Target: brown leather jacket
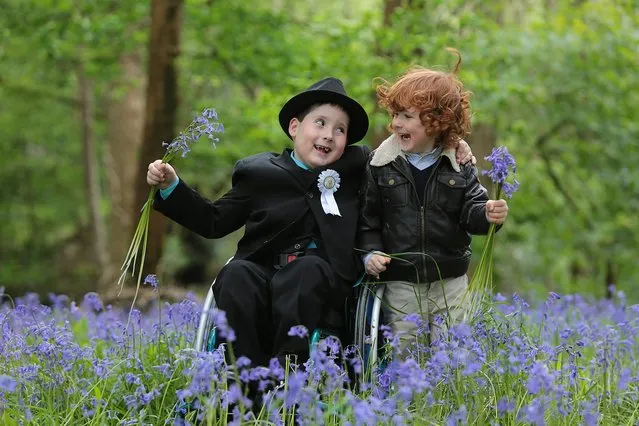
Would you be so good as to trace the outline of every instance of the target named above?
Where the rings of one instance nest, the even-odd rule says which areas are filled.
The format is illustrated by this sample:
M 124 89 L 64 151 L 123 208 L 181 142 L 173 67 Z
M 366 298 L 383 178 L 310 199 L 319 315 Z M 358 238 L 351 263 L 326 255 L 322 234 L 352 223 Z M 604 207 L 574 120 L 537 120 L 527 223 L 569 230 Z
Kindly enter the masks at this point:
M 490 225 L 485 216 L 485 204 L 488 199 L 487 190 L 479 183 L 476 166 L 468 165 L 459 166 L 456 162 L 454 150 L 444 151 L 435 165 L 430 166 L 435 168 L 426 185 L 423 206 L 419 199 L 411 170 L 407 160 L 392 135 L 370 154 L 360 193 L 361 212 L 358 227 L 358 248 L 367 251 L 378 250 L 391 255 L 399 255 L 400 259 L 394 258 L 380 277 L 382 281 L 398 280 L 420 283 L 432 282 L 440 279 L 461 276 L 467 272 L 471 256 L 471 234 L 487 234 Z

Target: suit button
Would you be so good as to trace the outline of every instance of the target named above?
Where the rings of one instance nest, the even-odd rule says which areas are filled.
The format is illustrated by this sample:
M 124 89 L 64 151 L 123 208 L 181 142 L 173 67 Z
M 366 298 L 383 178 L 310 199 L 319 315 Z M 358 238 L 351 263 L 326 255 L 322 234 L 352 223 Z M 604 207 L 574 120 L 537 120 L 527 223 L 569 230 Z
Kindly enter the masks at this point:
M 295 244 L 294 247 L 297 251 L 298 250 L 301 248 L 301 244 Z
M 313 193 L 309 192 L 306 194 L 309 199 L 312 199 L 313 197 Z
M 452 186 L 456 185 L 455 184 L 455 180 L 454 179 L 450 179 L 448 183 Z
M 394 185 L 395 182 L 394 179 L 390 178 L 392 179 L 389 179 L 388 184 L 390 185 Z

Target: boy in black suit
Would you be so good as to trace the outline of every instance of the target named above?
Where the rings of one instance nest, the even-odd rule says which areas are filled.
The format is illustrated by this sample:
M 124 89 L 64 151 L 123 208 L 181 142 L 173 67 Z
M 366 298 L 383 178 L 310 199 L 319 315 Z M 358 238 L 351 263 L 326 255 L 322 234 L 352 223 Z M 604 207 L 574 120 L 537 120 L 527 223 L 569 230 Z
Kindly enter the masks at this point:
M 219 273 L 213 289 L 217 306 L 226 312 L 229 324 L 235 331 L 237 339 L 233 344 L 235 356 L 247 356 L 256 365 L 268 365 L 270 357 L 278 357 L 283 366 L 288 354 L 297 354 L 299 364 L 309 357 L 308 340 L 288 335 L 291 327 L 302 324 L 311 332 L 320 325 L 327 310 L 340 311 L 353 283 L 363 272 L 362 262 L 353 249 L 358 217 L 358 191 L 368 152 L 365 146 L 351 146 L 363 138 L 368 128 L 368 117 L 361 105 L 347 95 L 341 80 L 327 77 L 290 99 L 280 111 L 279 120 L 283 130 L 293 141 L 293 149 L 286 148 L 281 154 L 261 153 L 238 161 L 233 170 L 231 190 L 215 202 L 206 200 L 178 178 L 172 166 L 158 160 L 149 165 L 147 182 L 160 188 L 154 204 L 156 209 L 176 222 L 207 238 L 223 237 L 245 225 L 245 231 L 232 260 Z

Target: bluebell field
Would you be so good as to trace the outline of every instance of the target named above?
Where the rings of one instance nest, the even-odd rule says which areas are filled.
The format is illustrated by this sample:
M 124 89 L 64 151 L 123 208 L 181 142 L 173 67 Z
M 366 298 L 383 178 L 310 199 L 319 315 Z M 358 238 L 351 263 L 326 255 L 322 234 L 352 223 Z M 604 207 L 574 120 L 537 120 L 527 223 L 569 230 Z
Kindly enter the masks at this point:
M 78 424 L 151 425 L 176 424 L 325 424 L 370 425 L 382 424 L 571 425 L 635 425 L 639 419 L 638 354 L 639 305 L 628 306 L 624 294 L 618 291 L 613 300 L 591 300 L 579 295 L 549 295 L 547 300 L 532 306 L 516 295 L 507 299 L 497 294 L 492 311 L 480 320 L 451 327 L 448 340 L 434 343 L 431 347 L 414 348 L 413 356 L 401 360 L 397 357 L 356 385 L 353 372 L 365 372 L 356 348 L 346 348 L 345 357 L 338 357 L 330 340 L 324 342 L 305 368 L 285 369 L 274 360 L 269 367 L 251 368 L 247 359 L 238 359 L 234 366 L 227 367 L 221 351 L 201 353 L 192 350 L 202 303 L 194 298 L 143 313 L 135 310 L 126 329 L 128 311 L 105 306 L 96 294 L 87 294 L 79 305 L 58 294 L 43 302 L 32 294 L 13 300 L 3 294 L 0 314 L 0 424 L 74 425 Z M 242 393 L 242 384 L 250 380 L 259 385 L 265 397 L 259 407 Z M 397 339 L 389 335 L 388 349 L 392 351 Z

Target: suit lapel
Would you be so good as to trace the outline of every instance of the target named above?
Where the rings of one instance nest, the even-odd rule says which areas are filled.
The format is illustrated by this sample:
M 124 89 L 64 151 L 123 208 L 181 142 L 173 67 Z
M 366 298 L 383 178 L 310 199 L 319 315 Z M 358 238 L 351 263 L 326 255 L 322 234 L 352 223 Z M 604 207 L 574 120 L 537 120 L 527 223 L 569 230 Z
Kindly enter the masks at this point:
M 307 172 L 296 165 L 290 156 L 290 152 L 286 149 L 280 155 L 274 158 L 271 158 L 271 162 L 285 171 L 290 174 L 304 191 L 307 191 L 314 181 L 317 175 L 315 172 Z

